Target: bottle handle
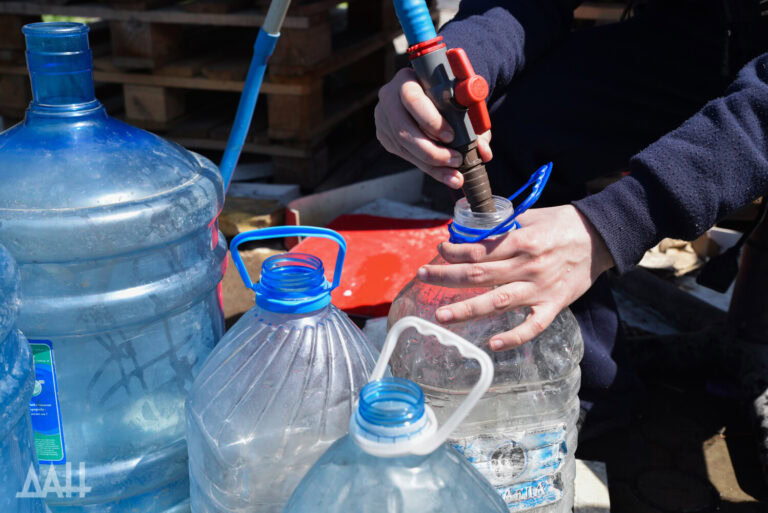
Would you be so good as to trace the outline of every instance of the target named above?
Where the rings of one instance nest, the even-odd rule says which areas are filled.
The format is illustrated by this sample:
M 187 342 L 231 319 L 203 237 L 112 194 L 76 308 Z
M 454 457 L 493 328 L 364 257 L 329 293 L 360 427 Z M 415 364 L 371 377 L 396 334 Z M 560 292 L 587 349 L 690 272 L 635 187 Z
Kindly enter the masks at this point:
M 243 281 L 248 288 L 253 289 L 254 285 L 249 275 L 238 249 L 242 243 L 259 240 L 304 236 L 330 239 L 339 245 L 331 290 L 335 289 L 339 284 L 347 248 L 346 242 L 340 234 L 332 230 L 325 228 L 306 226 L 278 226 L 249 231 L 237 235 L 230 244 L 231 255 L 237 269 Z
M 397 321 L 388 333 L 378 361 L 371 376 L 371 381 L 379 380 L 383 377 L 392 354 L 399 339 L 403 332 L 409 328 L 415 328 L 421 335 L 434 335 L 440 343 L 446 346 L 456 347 L 462 356 L 476 360 L 480 364 L 481 372 L 479 379 L 465 400 L 452 415 L 437 431 L 431 438 L 413 448 L 410 452 L 416 455 L 425 455 L 433 452 L 448 439 L 450 435 L 466 417 L 490 387 L 494 373 L 492 360 L 484 351 L 465 339 L 442 327 L 414 316 L 407 316 Z

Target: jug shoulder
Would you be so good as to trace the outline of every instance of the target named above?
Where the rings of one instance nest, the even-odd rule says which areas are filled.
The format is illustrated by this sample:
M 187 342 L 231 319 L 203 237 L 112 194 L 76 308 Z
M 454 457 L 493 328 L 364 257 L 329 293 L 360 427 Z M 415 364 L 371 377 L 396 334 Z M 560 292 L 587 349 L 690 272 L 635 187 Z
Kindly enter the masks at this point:
M 285 509 L 287 513 L 314 511 L 318 513 L 339 513 L 351 511 L 363 513 L 379 513 L 383 504 L 396 505 L 393 510 L 402 513 L 416 513 L 426 511 L 439 511 L 449 513 L 461 513 L 469 511 L 480 513 L 507 513 L 508 509 L 498 494 L 490 485 L 466 460 L 450 447 L 443 445 L 430 455 L 393 458 L 377 458 L 360 450 L 348 435 L 334 443 L 322 456 L 300 484 Z M 349 494 L 340 492 L 349 489 Z
M 0 177 L 4 185 L 0 190 L 0 239 L 19 262 L 64 262 L 85 259 L 109 258 L 152 248 L 162 248 L 195 232 L 210 231 L 224 203 L 224 185 L 218 169 L 211 161 L 157 136 L 105 116 L 88 118 L 75 123 L 70 120 L 37 120 L 20 124 L 0 135 Z
M 327 443 L 346 432 L 357 394 L 369 379 L 378 355 L 361 332 L 344 313 L 330 305 L 313 315 L 279 314 L 273 316 L 257 307 L 246 313 L 225 335 L 207 359 L 193 385 L 187 406 L 188 423 L 194 425 L 208 447 L 221 460 L 230 462 L 241 461 L 244 446 L 279 449 L 283 444 L 287 433 L 310 446 Z M 250 457 L 270 461 L 266 450 L 254 451 Z
M 97 112 L 77 117 L 28 118 L 0 135 L 0 168 L 4 186 L 0 192 L 0 208 L 34 210 L 65 209 L 83 209 L 148 200 L 180 188 L 204 175 L 223 191 L 223 183 L 216 168 L 210 161 L 156 135 L 107 116 L 100 108 Z

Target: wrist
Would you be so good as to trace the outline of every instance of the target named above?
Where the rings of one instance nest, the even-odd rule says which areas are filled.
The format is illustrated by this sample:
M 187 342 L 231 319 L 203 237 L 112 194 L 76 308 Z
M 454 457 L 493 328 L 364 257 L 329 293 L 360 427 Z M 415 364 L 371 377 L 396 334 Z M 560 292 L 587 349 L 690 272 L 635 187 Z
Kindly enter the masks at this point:
M 616 266 L 612 255 L 605 241 L 600 233 L 588 218 L 578 209 L 572 205 L 569 205 L 578 216 L 585 230 L 590 242 L 592 259 L 591 268 L 591 272 L 594 280 L 595 278 L 606 271 Z

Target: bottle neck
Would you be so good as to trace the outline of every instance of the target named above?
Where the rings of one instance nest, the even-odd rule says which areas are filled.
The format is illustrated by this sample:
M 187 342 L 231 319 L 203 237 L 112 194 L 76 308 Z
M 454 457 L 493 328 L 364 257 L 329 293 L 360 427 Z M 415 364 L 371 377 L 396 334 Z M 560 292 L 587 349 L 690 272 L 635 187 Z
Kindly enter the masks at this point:
M 509 199 L 494 195 L 493 200 L 497 211 L 489 213 L 477 212 L 472 212 L 466 198 L 459 199 L 456 204 L 454 210 L 454 221 L 458 226 L 474 230 L 485 230 L 492 229 L 512 215 L 514 211 L 513 204 Z M 461 232 L 460 228 L 456 227 L 457 231 Z M 467 232 L 466 236 L 473 236 Z
M 286 253 L 268 258 L 262 265 L 261 278 L 255 288 L 257 305 L 268 311 L 279 313 L 306 313 L 313 312 L 328 305 L 330 301 L 330 288 L 324 276 L 324 268 L 321 260 L 312 255 L 300 253 Z
M 88 27 L 84 24 L 64 22 L 36 23 L 27 25 L 23 28 L 27 46 L 27 62 L 32 86 L 33 100 L 30 106 L 30 111 L 39 114 L 60 114 L 76 112 L 91 111 L 101 106 L 95 96 L 92 63 L 92 56 L 88 41 Z
M 369 383 L 363 387 L 360 393 L 360 400 L 353 421 L 356 425 L 355 430 L 358 436 L 380 443 L 394 444 L 409 439 L 423 431 L 429 421 L 426 413 L 425 400 L 422 390 L 414 382 L 400 378 L 384 378 Z

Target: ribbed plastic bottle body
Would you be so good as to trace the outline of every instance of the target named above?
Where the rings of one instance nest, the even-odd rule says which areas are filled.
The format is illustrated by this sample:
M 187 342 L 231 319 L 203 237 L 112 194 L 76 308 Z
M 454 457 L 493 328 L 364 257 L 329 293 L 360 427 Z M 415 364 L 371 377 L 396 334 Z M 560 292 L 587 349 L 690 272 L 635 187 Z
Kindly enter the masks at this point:
M 506 513 L 506 508 L 493 489 L 471 465 L 452 448 L 445 444 L 428 456 L 411 456 L 395 458 L 381 458 L 369 455 L 360 449 L 350 436 L 346 435 L 329 448 L 303 480 L 285 508 L 285 513 L 423 513 Z
M 451 443 L 496 487 L 511 511 L 535 511 L 539 513 L 563 513 L 571 511 L 573 500 L 574 457 L 577 441 L 576 423 L 579 411 L 580 363 L 584 348 L 578 324 L 569 309 L 564 309 L 555 319 L 549 328 L 534 340 L 516 349 L 502 352 L 491 352 L 488 343 L 492 335 L 510 330 L 524 321 L 524 311 L 513 311 L 447 326 L 452 331 L 481 347 L 490 355 L 494 363 L 494 378 L 490 389 L 451 437 Z M 447 349 L 432 337 L 424 337 L 410 330 L 403 335 L 392 356 L 391 363 L 393 375 L 409 379 L 421 386 L 438 419 L 443 422 L 464 399 L 480 374 L 476 362 L 464 359 L 454 348 Z M 411 315 L 435 322 L 436 309 L 487 292 L 490 288 L 454 289 L 428 285 L 415 278 L 400 293 L 393 303 L 387 323 L 390 327 L 402 317 Z M 460 224 L 474 228 L 488 228 L 473 225 L 465 217 Z M 438 256 L 431 264 L 446 264 Z
M 32 395 L 35 382 L 31 353 L 27 341 L 15 325 L 20 304 L 20 277 L 17 266 L 4 248 L 0 245 L 0 511 L 11 513 L 43 513 L 47 511 L 40 497 L 35 497 L 32 489 L 24 497 L 26 477 L 37 471 L 29 412 L 29 401 Z
M 0 134 L 0 239 L 19 262 L 26 297 L 18 324 L 33 346 L 45 352 L 49 400 L 41 418 L 32 417 L 39 458 L 46 470 L 51 462 L 60 482 L 66 482 L 67 462 L 76 470 L 85 467 L 85 485 L 90 488 L 85 497 L 48 495 L 47 502 L 53 512 L 108 511 L 112 513 L 140 511 L 166 512 L 188 500 L 187 454 L 184 433 L 184 401 L 200 366 L 224 331 L 219 285 L 225 268 L 226 245 L 214 222 L 223 203 L 224 190 L 220 174 L 211 162 L 161 138 L 110 118 L 95 99 L 71 106 L 56 96 L 73 81 L 81 85 L 73 95 L 88 96 L 90 74 L 68 71 L 44 76 L 45 65 L 33 69 L 32 50 L 28 51 L 34 86 L 44 82 L 22 123 Z M 62 65 L 86 50 L 55 53 L 67 45 L 87 49 L 87 35 L 72 23 L 61 23 L 50 38 L 69 39 L 51 51 L 34 54 L 34 59 L 45 61 L 51 55 Z M 48 24 L 38 24 L 33 45 L 27 32 L 29 49 L 49 44 Z
M 289 314 L 269 312 L 257 306 L 245 314 L 227 333 L 206 363 L 196 381 L 187 406 L 188 439 L 190 448 L 191 504 L 194 513 L 240 513 L 244 512 L 279 513 L 300 480 L 331 443 L 346 433 L 356 397 L 369 378 L 378 354 L 347 316 L 331 304 L 310 314 Z

